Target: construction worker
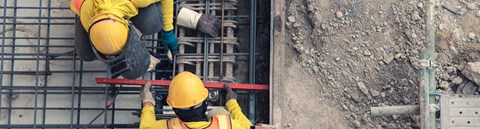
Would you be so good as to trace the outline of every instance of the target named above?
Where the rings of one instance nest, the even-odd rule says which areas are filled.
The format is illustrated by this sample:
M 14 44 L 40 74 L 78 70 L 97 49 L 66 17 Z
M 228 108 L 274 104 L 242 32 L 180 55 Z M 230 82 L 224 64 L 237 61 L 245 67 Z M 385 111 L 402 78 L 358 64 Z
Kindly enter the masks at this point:
M 170 105 L 177 116 L 178 117 L 166 120 L 156 120 L 154 112 L 155 101 L 154 100 L 152 94 L 149 90 L 151 86 L 150 82 L 143 86 L 140 94 L 143 106 L 140 123 L 140 129 L 215 129 L 249 129 L 252 125 L 251 123 L 242 112 L 240 107 L 236 100 L 237 96 L 235 92 L 234 93 L 227 83 L 224 88 L 227 90 L 226 98 L 227 102 L 225 107 L 227 111 L 222 113 L 221 109 L 226 110 L 223 108 L 217 108 L 217 111 L 210 111 L 208 117 L 206 114 L 207 108 L 206 99 L 208 95 L 208 91 L 203 84 L 199 77 L 189 72 L 183 72 L 175 76 L 171 82 L 168 90 L 167 103 Z
M 159 61 L 158 57 L 155 57 L 149 54 L 144 43 L 140 39 L 128 21 L 131 20 L 135 26 L 141 33 L 149 35 L 162 31 L 162 42 L 166 53 L 170 52 L 175 55 L 177 51 L 178 42 L 173 29 L 173 0 L 71 0 L 70 5 L 70 9 L 80 18 L 76 21 L 75 38 L 77 53 L 83 61 L 91 61 L 98 59 L 108 64 L 113 75 L 121 75 L 125 78 L 130 79 L 134 79 L 139 77 L 149 70 L 153 69 Z

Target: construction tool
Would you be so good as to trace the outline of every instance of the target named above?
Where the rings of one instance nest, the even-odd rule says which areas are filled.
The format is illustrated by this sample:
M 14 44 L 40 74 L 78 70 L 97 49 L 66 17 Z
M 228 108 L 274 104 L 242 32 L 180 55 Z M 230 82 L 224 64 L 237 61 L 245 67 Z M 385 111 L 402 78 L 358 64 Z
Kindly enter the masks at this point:
M 111 84 L 130 85 L 143 85 L 148 81 L 146 80 L 135 80 L 121 79 L 101 78 L 96 78 L 95 80 L 97 84 Z M 243 84 L 235 83 L 231 83 L 229 84 L 232 89 L 243 90 L 253 90 L 268 91 L 270 86 L 266 85 L 254 84 Z M 224 87 L 224 83 L 207 82 L 203 82 L 206 88 L 219 89 L 223 89 Z M 170 81 L 162 80 L 151 80 L 152 87 L 153 86 L 168 86 L 170 83 Z

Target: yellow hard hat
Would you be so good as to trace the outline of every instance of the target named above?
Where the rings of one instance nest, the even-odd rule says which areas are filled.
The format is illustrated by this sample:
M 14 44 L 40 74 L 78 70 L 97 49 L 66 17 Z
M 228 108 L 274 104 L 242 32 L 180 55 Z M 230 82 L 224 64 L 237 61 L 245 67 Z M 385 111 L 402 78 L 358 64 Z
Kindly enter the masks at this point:
M 123 48 L 126 46 L 129 27 L 128 26 L 128 22 L 124 19 L 115 15 L 106 13 L 102 13 L 95 16 L 91 19 L 89 29 L 89 35 L 93 45 L 97 50 L 103 54 L 108 55 L 117 55 L 122 52 Z
M 170 84 L 168 92 L 167 101 L 167 102 L 171 107 L 176 108 L 185 108 L 192 107 L 201 103 L 207 98 L 208 94 L 208 90 L 205 88 L 203 83 L 199 77 L 189 72 L 181 72 L 174 77 Z

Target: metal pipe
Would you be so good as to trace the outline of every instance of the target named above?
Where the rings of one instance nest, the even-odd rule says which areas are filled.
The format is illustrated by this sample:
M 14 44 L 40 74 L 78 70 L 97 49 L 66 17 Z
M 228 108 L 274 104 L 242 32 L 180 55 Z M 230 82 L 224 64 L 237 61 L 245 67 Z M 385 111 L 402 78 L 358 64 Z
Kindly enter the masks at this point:
M 425 31 L 426 35 L 426 44 L 425 49 L 421 54 L 421 60 L 427 61 L 429 65 L 421 68 L 422 79 L 420 81 L 420 110 L 420 121 L 422 129 L 434 129 L 436 125 L 435 122 L 435 112 L 430 110 L 430 105 L 435 103 L 435 98 L 429 95 L 435 92 L 435 69 L 433 65 L 435 62 L 435 28 L 434 20 L 435 16 L 435 0 L 425 0 L 426 10 L 426 27 Z
M 256 27 L 256 8 L 257 10 L 256 0 L 250 0 L 251 4 L 250 9 L 251 7 L 250 16 L 250 52 L 249 71 L 249 82 L 253 84 L 257 83 L 256 82 L 256 74 L 255 70 L 256 66 L 256 54 L 255 56 L 256 50 L 256 32 L 257 34 Z M 255 123 L 255 116 L 256 94 L 253 90 L 250 94 L 249 103 L 249 115 L 248 113 L 249 118 L 252 123 Z
M 420 112 L 420 106 L 418 105 L 405 105 L 403 106 L 394 106 L 376 107 L 370 107 L 372 117 L 373 116 L 385 116 L 396 115 L 413 114 L 419 114 Z

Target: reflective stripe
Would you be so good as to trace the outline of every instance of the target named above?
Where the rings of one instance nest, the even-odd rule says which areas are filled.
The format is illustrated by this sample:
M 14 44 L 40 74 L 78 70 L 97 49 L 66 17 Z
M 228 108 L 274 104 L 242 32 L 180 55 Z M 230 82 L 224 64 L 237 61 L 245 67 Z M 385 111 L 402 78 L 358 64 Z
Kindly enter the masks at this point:
M 227 123 L 228 125 L 227 120 L 227 116 L 224 115 L 215 116 L 218 118 L 219 129 L 229 129 Z
M 138 9 L 134 2 L 131 1 L 133 0 L 130 0 L 130 2 L 134 7 L 137 11 L 138 13 Z
M 79 12 L 81 9 L 81 7 L 84 1 L 85 0 L 73 0 L 75 6 L 78 10 Z
M 76 7 L 75 2 L 77 0 L 71 0 L 70 4 L 69 5 L 70 10 L 75 13 L 75 14 L 79 16 L 80 14 L 80 12 L 78 8 Z
M 231 121 L 229 116 L 227 115 L 217 115 L 212 117 L 210 126 L 209 126 L 204 129 L 232 129 L 231 125 Z M 185 125 L 186 124 L 182 122 L 177 118 L 173 118 L 168 120 L 167 121 L 167 125 L 169 129 L 190 129 Z

